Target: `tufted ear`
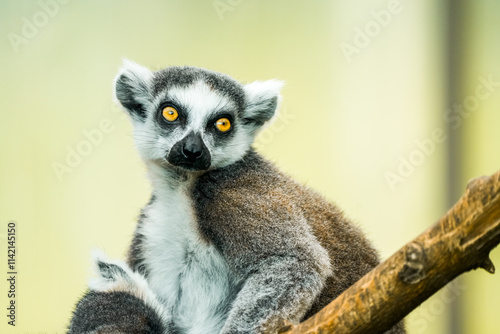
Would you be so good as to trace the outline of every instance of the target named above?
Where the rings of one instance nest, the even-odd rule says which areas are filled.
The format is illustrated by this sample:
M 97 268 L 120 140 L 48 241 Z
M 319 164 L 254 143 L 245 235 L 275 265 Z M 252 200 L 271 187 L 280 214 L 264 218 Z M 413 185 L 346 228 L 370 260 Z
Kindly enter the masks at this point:
M 115 80 L 115 93 L 117 99 L 134 120 L 143 122 L 146 118 L 146 107 L 152 99 L 150 90 L 153 74 L 150 70 L 129 60 L 124 60 L 123 65 L 118 74 Z
M 246 99 L 246 103 L 244 115 L 244 119 L 246 123 L 254 127 L 256 130 L 273 117 L 281 99 L 280 91 L 284 84 L 284 81 L 272 80 L 266 81 L 256 81 L 244 86 L 244 88 Z

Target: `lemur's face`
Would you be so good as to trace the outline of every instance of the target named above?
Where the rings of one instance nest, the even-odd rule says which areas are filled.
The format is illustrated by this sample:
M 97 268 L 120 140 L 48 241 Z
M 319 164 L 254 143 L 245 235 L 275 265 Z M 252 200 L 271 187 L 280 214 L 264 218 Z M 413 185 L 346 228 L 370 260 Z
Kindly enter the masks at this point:
M 126 61 L 116 80 L 116 97 L 131 117 L 134 128 L 134 137 L 141 156 L 147 161 L 153 162 L 168 168 L 176 168 L 188 171 L 198 171 L 224 167 L 240 159 L 250 147 L 258 129 L 274 115 L 277 106 L 282 83 L 278 81 L 255 82 L 244 86 L 225 75 L 199 68 L 189 67 L 171 67 L 154 73 L 132 62 Z

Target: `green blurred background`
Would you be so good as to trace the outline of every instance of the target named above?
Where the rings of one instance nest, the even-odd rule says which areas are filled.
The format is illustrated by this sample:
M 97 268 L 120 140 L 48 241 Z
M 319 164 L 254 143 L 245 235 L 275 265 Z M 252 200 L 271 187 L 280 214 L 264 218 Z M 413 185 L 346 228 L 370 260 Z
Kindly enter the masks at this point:
M 90 250 L 98 246 L 111 256 L 124 258 L 140 208 L 147 202 L 150 190 L 145 171 L 134 148 L 128 121 L 113 102 L 112 81 L 125 57 L 156 70 L 171 65 L 195 65 L 226 73 L 244 82 L 276 78 L 286 81 L 280 118 L 257 138 L 257 148 L 290 174 L 338 203 L 365 231 L 386 258 L 438 219 L 459 196 L 469 179 L 500 170 L 500 114 L 500 0 L 455 1 L 411 0 L 334 1 L 316 0 L 303 1 L 225 0 L 208 1 L 50 0 L 34 1 L 0 0 L 0 214 L 3 275 L 7 276 L 6 224 L 13 219 L 18 225 L 17 326 L 7 326 L 7 280 L 0 278 L 1 333 L 63 333 L 75 303 L 83 293 L 90 273 Z M 500 276 L 479 272 L 468 273 L 416 309 L 408 318 L 409 333 L 495 333 L 500 326 Z M 493 262 L 500 265 L 500 250 L 492 251 Z

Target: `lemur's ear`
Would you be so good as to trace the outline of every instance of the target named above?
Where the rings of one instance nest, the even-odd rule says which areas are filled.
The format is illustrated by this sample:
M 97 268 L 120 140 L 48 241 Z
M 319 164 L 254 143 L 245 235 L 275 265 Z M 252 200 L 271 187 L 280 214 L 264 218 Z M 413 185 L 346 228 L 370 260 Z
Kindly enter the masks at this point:
M 284 84 L 284 81 L 272 80 L 266 81 L 255 81 L 244 86 L 244 89 L 246 97 L 246 103 L 244 115 L 244 119 L 248 124 L 252 125 L 257 129 L 273 117 L 281 99 L 280 91 Z
M 115 80 L 115 90 L 116 98 L 120 103 L 128 112 L 134 120 L 143 121 L 146 119 L 146 108 L 152 99 L 150 92 L 150 90 L 153 74 L 150 70 L 133 62 L 128 60 L 123 60 L 123 66 L 120 70 Z

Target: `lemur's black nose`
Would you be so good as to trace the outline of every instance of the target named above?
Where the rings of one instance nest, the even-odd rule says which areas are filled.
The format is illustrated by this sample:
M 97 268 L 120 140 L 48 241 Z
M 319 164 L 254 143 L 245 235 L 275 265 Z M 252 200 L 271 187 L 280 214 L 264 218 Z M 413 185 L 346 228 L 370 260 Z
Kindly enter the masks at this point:
M 182 152 L 185 158 L 189 159 L 190 160 L 194 160 L 198 158 L 202 155 L 203 151 L 203 143 L 200 135 L 190 135 L 188 136 L 187 136 L 183 146 L 182 147 Z
M 186 170 L 199 171 L 204 170 L 208 170 L 211 164 L 211 155 L 201 136 L 199 133 L 191 132 L 172 146 L 167 157 L 168 162 L 176 166 L 181 167 Z

